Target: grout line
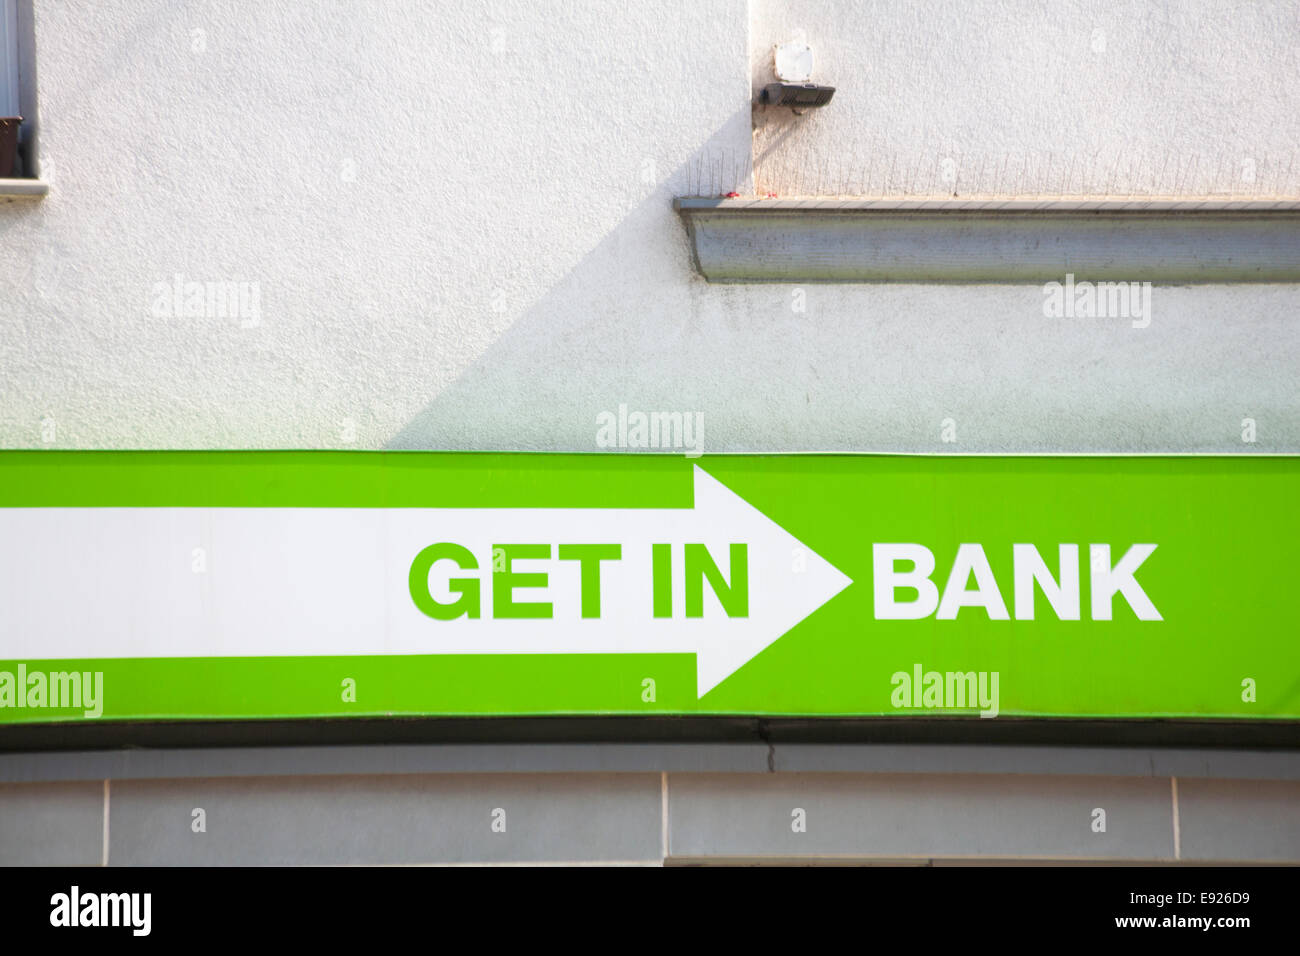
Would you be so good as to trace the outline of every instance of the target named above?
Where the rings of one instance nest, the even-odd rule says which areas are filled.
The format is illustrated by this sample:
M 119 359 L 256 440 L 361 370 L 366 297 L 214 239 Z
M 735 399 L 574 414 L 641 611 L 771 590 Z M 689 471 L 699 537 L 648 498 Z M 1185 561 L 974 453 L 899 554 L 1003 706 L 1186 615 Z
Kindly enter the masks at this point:
M 104 797 L 103 804 L 102 842 L 101 866 L 107 867 L 109 862 L 110 808 L 110 780 L 106 778 L 103 783 L 103 793 Z
M 668 804 L 668 776 L 666 771 L 661 773 L 661 842 L 662 858 L 666 863 L 669 853 L 669 827 Z
M 1181 838 L 1177 777 L 1171 777 L 1172 820 L 1174 844 L 1174 860 L 1181 860 Z

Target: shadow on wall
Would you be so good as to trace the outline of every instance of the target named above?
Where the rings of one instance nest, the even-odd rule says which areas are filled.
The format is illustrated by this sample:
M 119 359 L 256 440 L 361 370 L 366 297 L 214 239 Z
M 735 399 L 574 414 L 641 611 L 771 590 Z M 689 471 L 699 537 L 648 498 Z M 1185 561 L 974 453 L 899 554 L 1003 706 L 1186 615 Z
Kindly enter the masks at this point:
M 604 410 L 617 415 L 620 403 L 632 409 L 694 412 L 728 407 L 719 364 L 744 363 L 744 329 L 720 329 L 713 310 L 702 310 L 700 298 L 706 286 L 694 268 L 685 228 L 671 204 L 675 196 L 749 191 L 749 150 L 736 151 L 735 143 L 749 143 L 751 111 L 746 103 L 696 151 L 692 159 L 676 168 L 570 271 L 385 445 L 391 449 L 561 450 L 598 451 L 596 418 Z M 545 249 L 525 252 L 524 268 L 530 255 L 546 255 Z M 713 299 L 727 293 L 709 287 Z

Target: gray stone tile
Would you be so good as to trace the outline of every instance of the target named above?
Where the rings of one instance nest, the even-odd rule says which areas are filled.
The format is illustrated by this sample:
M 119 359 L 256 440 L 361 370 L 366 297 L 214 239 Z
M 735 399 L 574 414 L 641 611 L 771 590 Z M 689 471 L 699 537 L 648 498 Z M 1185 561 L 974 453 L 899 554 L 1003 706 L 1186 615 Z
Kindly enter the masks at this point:
M 1172 805 L 1169 779 L 1032 775 L 842 774 L 729 774 L 669 775 L 669 852 L 674 858 L 792 858 L 826 856 L 851 858 L 1018 857 L 1097 859 L 1173 859 Z M 1092 832 L 1093 808 L 1106 810 L 1106 832 Z M 805 811 L 806 833 L 793 832 L 795 809 Z
M 1178 778 L 1181 860 L 1188 861 L 1229 862 L 1300 862 L 1300 782 L 1188 779 Z
M 76 782 L 0 784 L 0 866 L 36 866 L 98 865 L 102 862 L 104 782 Z
M 426 774 L 418 775 L 218 778 L 119 782 L 112 787 L 109 864 L 161 865 L 388 864 L 595 861 L 658 862 L 662 857 L 661 777 L 657 774 Z M 192 832 L 193 810 L 203 809 L 207 832 Z M 505 810 L 505 833 L 492 832 L 493 810 Z

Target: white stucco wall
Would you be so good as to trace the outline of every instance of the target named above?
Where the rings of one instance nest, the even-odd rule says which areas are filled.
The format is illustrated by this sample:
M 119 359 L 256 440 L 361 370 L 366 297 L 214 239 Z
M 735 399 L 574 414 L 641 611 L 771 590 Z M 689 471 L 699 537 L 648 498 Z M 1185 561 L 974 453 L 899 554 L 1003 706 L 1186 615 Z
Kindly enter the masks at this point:
M 785 194 L 1146 194 L 1300 195 L 1300 51 L 1300 5 L 1283 2 L 1245 3 L 1228 0 L 972 0 L 940 5 L 884 0 L 754 0 L 751 4 L 751 76 L 756 88 L 773 80 L 771 47 L 802 35 L 815 52 L 814 81 L 837 87 L 832 107 L 792 120 L 787 111 L 759 112 L 755 146 L 759 187 Z
M 711 287 L 694 273 L 672 196 L 748 189 L 751 146 L 760 151 L 759 173 L 817 168 L 870 163 L 877 135 L 901 161 L 932 162 L 940 147 L 973 162 L 1061 137 L 1060 153 L 1124 146 L 1260 155 L 1260 169 L 1297 140 L 1295 51 L 1284 40 L 1296 16 L 1281 5 L 1217 16 L 1211 33 L 1171 2 L 1139 17 L 1147 32 L 1127 30 L 1128 3 L 1051 6 L 979 3 L 920 18 L 911 3 L 784 5 L 721 0 L 644 4 L 502 1 L 480 4 L 146 2 L 35 2 L 44 201 L 0 204 L 0 445 L 7 447 L 208 447 L 507 448 L 595 451 L 596 414 L 619 407 L 703 412 L 704 450 L 1127 451 L 1299 451 L 1300 290 L 1290 286 L 1156 287 L 1150 328 L 1110 320 L 1046 321 L 1040 288 L 1019 286 L 807 286 L 774 286 Z M 751 130 L 751 96 L 764 50 L 804 28 L 841 89 L 832 105 L 781 142 Z M 259 319 L 157 316 L 154 286 L 179 274 L 187 281 L 257 282 Z M 1084 73 L 1070 36 L 1097 19 L 1117 60 Z M 1257 420 L 1259 443 L 1241 444 L 1242 418 Z M 957 443 L 939 442 L 942 419 L 955 420 Z M 1278 180 L 1294 193 L 1300 168 Z M 1139 97 L 1135 116 L 1112 113 Z

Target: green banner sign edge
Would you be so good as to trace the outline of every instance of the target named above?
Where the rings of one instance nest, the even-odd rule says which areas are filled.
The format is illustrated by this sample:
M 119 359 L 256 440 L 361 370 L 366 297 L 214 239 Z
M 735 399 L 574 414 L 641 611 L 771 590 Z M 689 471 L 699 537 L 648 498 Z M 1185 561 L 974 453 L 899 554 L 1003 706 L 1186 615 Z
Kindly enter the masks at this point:
M 833 473 L 869 460 L 873 468 L 892 473 L 941 471 L 953 476 L 998 473 L 1051 476 L 1061 471 L 1108 480 L 1167 474 L 1295 483 L 1300 474 L 1300 456 L 1090 456 L 718 455 L 695 460 L 659 455 L 329 451 L 121 451 L 0 451 L 0 507 L 565 507 L 678 508 L 691 506 L 691 464 L 699 464 L 733 486 L 731 469 L 802 472 L 824 468 Z M 670 676 L 653 706 L 626 698 L 578 703 L 520 699 L 516 683 L 508 707 L 497 697 L 481 694 L 457 707 L 408 707 L 396 689 L 375 705 L 361 699 L 350 707 L 311 703 L 310 694 L 297 702 L 248 699 L 249 707 L 153 706 L 103 714 L 109 720 L 246 719 L 283 717 L 655 714 L 817 717 L 905 717 L 917 712 L 837 708 L 716 706 L 679 695 Z M 282 659 L 160 658 L 140 662 L 123 659 L 76 662 L 77 669 L 167 668 L 212 667 L 287 667 L 292 671 L 372 666 L 410 669 L 411 658 L 303 658 Z M 1251 719 L 1253 714 L 1226 710 L 1035 709 L 1003 706 L 1002 714 L 1020 717 Z M 624 665 L 643 675 L 651 659 L 657 672 L 678 672 L 684 688 L 691 655 L 628 655 L 575 655 L 584 667 L 612 669 L 596 681 L 605 687 L 620 683 Z M 534 678 L 551 666 L 573 678 L 574 662 L 559 654 L 514 657 L 513 661 Z M 46 710 L 39 718 L 15 708 L 0 712 L 0 723 L 47 723 L 67 719 Z M 482 665 L 482 658 L 445 656 L 436 658 L 441 672 Z M 1300 707 L 1293 701 L 1279 709 L 1261 708 L 1258 718 L 1300 718 Z M 282 695 L 287 683 L 268 674 L 256 681 Z M 54 670 L 68 670 L 73 661 L 28 662 Z

